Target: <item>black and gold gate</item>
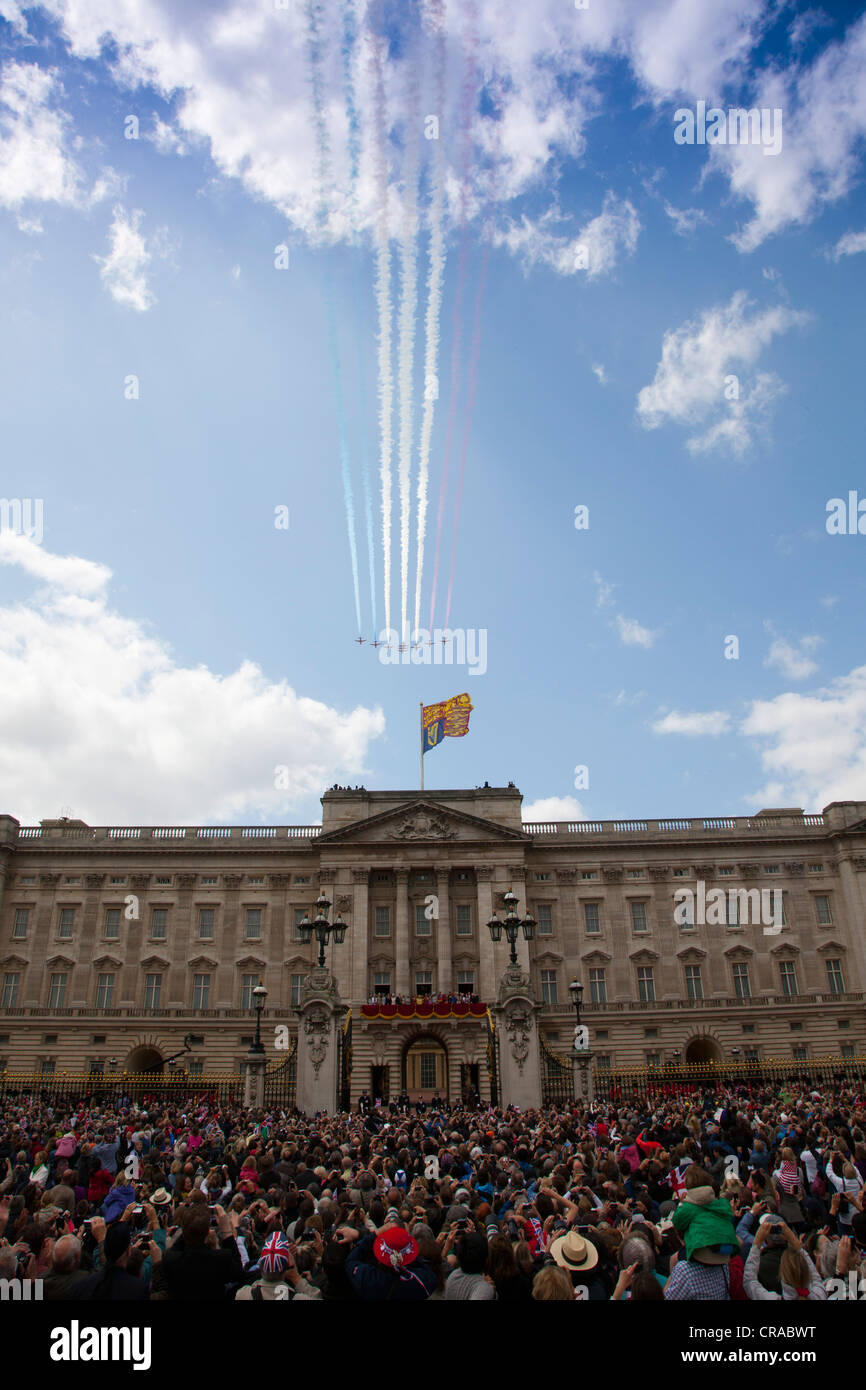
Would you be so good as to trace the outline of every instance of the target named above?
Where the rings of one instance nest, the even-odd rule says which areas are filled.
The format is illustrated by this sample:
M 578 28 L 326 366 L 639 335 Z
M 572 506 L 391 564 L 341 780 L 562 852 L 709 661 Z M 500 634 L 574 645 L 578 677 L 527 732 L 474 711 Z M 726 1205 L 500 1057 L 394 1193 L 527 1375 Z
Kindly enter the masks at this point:
M 349 1111 L 351 1106 L 352 1042 L 352 1011 L 348 1007 L 345 1011 L 340 1039 L 339 1094 L 339 1106 L 342 1111 Z
M 498 1037 L 491 1012 L 488 1007 L 487 1014 L 487 1066 L 491 1105 L 495 1107 L 499 1106 L 499 1068 Z
M 278 1108 L 292 1111 L 296 1106 L 297 1084 L 297 1053 L 298 1041 L 296 1036 L 291 1039 L 289 1050 L 284 1060 L 266 1068 L 264 1086 L 264 1105 L 267 1110 Z
M 540 1041 L 540 1047 L 542 1102 L 546 1105 L 570 1105 L 574 1100 L 574 1071 L 571 1059 L 556 1053 L 551 1049 L 542 1034 Z

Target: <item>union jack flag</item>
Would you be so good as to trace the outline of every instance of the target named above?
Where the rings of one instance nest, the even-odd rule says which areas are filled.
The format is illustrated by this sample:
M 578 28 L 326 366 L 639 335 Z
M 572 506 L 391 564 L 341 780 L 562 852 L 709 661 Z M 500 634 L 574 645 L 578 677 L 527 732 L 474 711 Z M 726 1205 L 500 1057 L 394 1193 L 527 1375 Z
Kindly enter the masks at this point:
M 260 1257 L 260 1266 L 263 1272 L 270 1274 L 279 1273 L 288 1266 L 290 1254 L 289 1243 L 281 1233 L 276 1232 L 268 1237 L 262 1249 Z

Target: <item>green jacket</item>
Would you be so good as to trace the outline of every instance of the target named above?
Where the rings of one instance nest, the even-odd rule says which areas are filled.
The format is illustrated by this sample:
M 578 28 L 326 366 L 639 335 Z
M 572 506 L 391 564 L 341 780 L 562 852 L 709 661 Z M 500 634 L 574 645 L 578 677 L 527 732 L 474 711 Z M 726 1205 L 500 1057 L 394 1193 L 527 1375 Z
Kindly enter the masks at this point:
M 735 1225 L 731 1208 L 727 1200 L 715 1197 L 711 1187 L 705 1186 L 689 1190 L 685 1198 L 676 1208 L 672 1217 L 674 1228 L 684 1237 L 686 1258 L 690 1259 L 695 1251 L 707 1246 L 733 1245 L 735 1254 L 738 1248 Z

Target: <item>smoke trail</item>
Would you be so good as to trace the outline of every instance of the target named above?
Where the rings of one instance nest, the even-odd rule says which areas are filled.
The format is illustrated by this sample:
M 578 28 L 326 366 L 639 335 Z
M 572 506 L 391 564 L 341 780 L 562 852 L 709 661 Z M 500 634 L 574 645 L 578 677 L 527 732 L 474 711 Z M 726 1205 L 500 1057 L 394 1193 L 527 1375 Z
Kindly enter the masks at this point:
M 460 106 L 461 146 L 460 191 L 460 217 L 461 235 L 453 316 L 449 402 L 443 458 L 443 467 L 437 515 L 437 527 L 429 629 L 433 631 L 441 548 L 442 526 L 459 389 L 459 374 L 462 334 L 462 307 L 467 277 L 469 254 L 469 236 L 467 222 L 467 203 L 469 168 L 471 151 L 471 124 L 473 101 L 477 91 L 476 59 L 477 13 L 473 4 L 469 10 L 465 64 Z
M 417 237 L 418 229 L 417 206 L 419 94 L 417 68 L 409 68 L 405 130 L 403 216 L 400 244 L 400 294 L 398 360 L 399 408 L 399 456 L 398 473 L 400 501 L 401 579 L 401 640 L 408 641 L 407 611 L 411 498 L 411 468 L 413 421 L 414 355 L 417 313 Z
M 373 634 L 377 632 L 377 611 L 373 525 L 373 506 L 366 410 L 367 395 L 366 376 L 361 335 L 361 253 L 357 243 L 358 217 L 358 185 L 361 143 L 360 116 L 356 97 L 354 72 L 358 37 L 358 25 L 354 0 L 343 0 L 341 54 L 342 58 L 344 95 L 347 118 L 347 147 L 349 158 L 349 207 L 350 233 L 356 260 L 354 318 L 358 377 L 362 476 Z
M 419 455 L 416 538 L 417 555 L 414 614 L 414 629 L 419 630 L 428 498 L 429 465 L 436 398 L 438 394 L 438 356 L 445 253 L 442 224 L 443 182 L 442 140 L 438 137 L 433 164 L 433 175 L 429 221 L 430 226 L 428 252 L 427 306 L 425 324 L 424 399 Z M 431 0 L 430 7 L 431 26 L 436 36 L 436 56 L 435 107 L 440 123 L 444 117 L 445 79 L 445 49 L 444 0 Z
M 375 288 L 378 316 L 378 341 L 380 468 L 385 626 L 390 632 L 391 626 L 391 529 L 392 477 L 391 473 L 393 392 L 391 326 L 390 252 L 388 202 L 387 122 L 381 38 L 375 37 L 372 48 L 372 63 L 375 86 L 374 111 L 374 145 L 375 171 L 379 203 L 379 215 L 377 233 L 377 259 Z
M 318 157 L 316 229 L 322 235 L 326 230 L 329 191 L 331 182 L 330 146 L 324 112 L 323 77 L 321 30 L 322 9 L 319 0 L 307 0 L 306 7 L 308 57 L 313 108 L 313 121 Z M 335 312 L 330 274 L 325 272 L 325 291 L 329 348 L 332 359 L 342 478 L 353 581 L 357 629 L 361 635 L 360 593 L 354 504 L 349 461 L 348 438 L 342 383 L 342 375 Z

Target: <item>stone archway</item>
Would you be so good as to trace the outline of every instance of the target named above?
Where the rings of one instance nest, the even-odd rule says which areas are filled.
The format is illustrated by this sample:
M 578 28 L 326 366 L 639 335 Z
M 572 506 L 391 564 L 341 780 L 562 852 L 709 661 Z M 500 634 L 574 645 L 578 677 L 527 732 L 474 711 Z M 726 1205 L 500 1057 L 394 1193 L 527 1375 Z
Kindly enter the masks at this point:
M 127 1058 L 124 1069 L 127 1073 L 161 1073 L 163 1069 L 163 1057 L 157 1048 L 151 1045 L 144 1044 L 134 1047 Z
M 702 1065 L 718 1063 L 722 1058 L 721 1049 L 715 1039 L 705 1034 L 696 1036 L 689 1041 L 685 1050 L 685 1065 Z

